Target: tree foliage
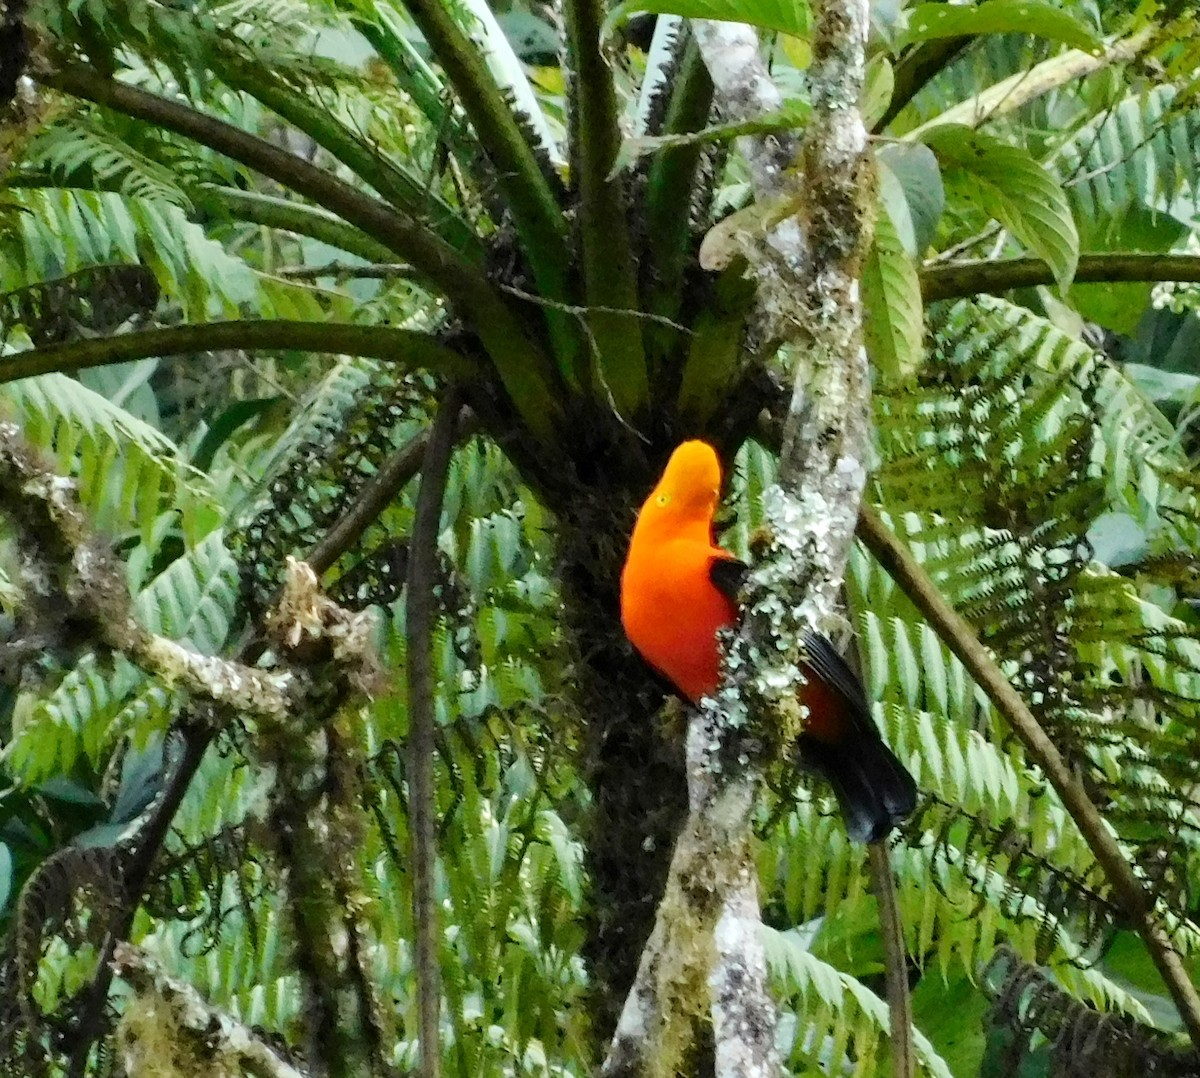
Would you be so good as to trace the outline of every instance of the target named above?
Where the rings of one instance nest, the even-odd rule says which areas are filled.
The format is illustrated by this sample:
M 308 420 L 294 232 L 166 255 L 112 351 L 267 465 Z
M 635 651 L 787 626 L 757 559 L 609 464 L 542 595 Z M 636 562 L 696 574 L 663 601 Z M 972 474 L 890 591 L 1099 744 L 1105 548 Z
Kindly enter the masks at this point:
M 116 556 L 140 626 L 199 655 L 315 682 L 286 721 L 232 708 L 118 647 L 37 582 L 50 553 L 27 550 L 19 507 L 0 506 L 0 1072 L 105 1075 L 155 1049 L 181 1073 L 240 1064 L 147 1014 L 164 981 L 111 973 L 117 944 L 127 939 L 306 1073 L 406 1073 L 418 1063 L 419 906 L 412 906 L 412 797 L 406 619 L 421 452 L 439 402 L 462 400 L 428 588 L 434 598 L 436 899 L 441 1064 L 449 1074 L 590 1074 L 602 1056 L 653 918 L 685 802 L 679 710 L 632 654 L 619 629 L 615 585 L 634 508 L 678 439 L 704 435 L 734 464 L 727 543 L 749 555 L 774 469 L 788 355 L 767 332 L 745 254 L 797 207 L 752 202 L 743 140 L 766 137 L 787 167 L 809 110 L 809 10 L 773 0 L 560 5 L 459 0 L 235 0 L 184 5 L 38 0 L 5 8 L 25 43 L 0 139 L 0 410 L 52 469 L 72 479 L 92 530 Z M 1200 597 L 1195 286 L 1152 280 L 1104 284 L 1104 260 L 1132 252 L 1194 256 L 1200 208 L 1200 27 L 1191 6 L 983 1 L 976 5 L 875 5 L 867 107 L 876 121 L 877 229 L 863 274 L 877 453 L 866 497 L 992 654 L 1083 784 L 1189 972 L 1200 940 L 1195 891 L 1200 866 Z M 1084 1073 L 1195 1072 L 1178 1011 L 1081 823 L 938 630 L 864 545 L 852 556 L 845 597 L 876 719 L 921 786 L 920 808 L 893 840 L 921 1070 L 934 1075 Z M 890 1063 L 879 917 L 863 850 L 849 843 L 826 789 L 780 767 L 754 817 L 766 948 L 790 1072 L 886 1074 Z M 288 558 L 307 558 L 343 612 L 373 611 L 373 641 L 391 677 L 364 696 L 325 643 L 287 645 L 270 619 L 295 572 Z M 724 123 L 686 18 L 724 18 L 759 25 L 783 103 L 749 125 Z M 1018 256 L 1045 262 L 1045 283 L 1008 290 L 1003 271 Z M 1073 282 L 1082 253 L 1097 275 Z

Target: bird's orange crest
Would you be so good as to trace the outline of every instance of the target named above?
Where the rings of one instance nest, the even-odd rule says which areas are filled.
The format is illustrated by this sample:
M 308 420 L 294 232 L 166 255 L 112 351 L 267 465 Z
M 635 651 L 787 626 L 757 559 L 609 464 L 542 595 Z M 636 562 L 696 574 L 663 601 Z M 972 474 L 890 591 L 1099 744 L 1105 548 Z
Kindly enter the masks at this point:
M 664 510 L 672 514 L 710 518 L 719 500 L 722 475 L 719 460 L 713 447 L 703 441 L 693 440 L 680 444 L 673 452 L 658 484 L 647 500 L 643 510 Z

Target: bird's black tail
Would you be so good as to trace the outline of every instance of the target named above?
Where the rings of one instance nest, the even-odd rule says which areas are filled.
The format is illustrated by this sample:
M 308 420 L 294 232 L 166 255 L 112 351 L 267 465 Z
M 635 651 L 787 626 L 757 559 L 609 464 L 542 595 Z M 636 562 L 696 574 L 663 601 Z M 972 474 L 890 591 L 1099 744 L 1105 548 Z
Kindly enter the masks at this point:
M 830 783 L 843 815 L 848 832 L 854 840 L 870 843 L 884 838 L 895 825 L 910 815 L 916 805 L 916 785 L 910 774 L 876 732 L 874 737 L 867 736 L 839 743 L 829 743 L 804 735 L 800 740 L 803 760 Z

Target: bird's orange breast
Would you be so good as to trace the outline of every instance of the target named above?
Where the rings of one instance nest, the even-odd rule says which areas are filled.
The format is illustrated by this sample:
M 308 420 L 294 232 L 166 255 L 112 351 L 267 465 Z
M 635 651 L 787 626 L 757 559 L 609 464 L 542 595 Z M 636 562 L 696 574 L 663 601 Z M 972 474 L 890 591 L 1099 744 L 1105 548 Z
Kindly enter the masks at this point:
M 643 657 L 693 701 L 715 690 L 719 679 L 720 650 L 717 638 L 717 630 L 736 624 L 736 611 L 732 603 L 712 584 L 708 574 L 715 553 L 710 542 L 684 539 L 651 544 L 633 544 L 622 577 L 622 620 L 628 637 Z

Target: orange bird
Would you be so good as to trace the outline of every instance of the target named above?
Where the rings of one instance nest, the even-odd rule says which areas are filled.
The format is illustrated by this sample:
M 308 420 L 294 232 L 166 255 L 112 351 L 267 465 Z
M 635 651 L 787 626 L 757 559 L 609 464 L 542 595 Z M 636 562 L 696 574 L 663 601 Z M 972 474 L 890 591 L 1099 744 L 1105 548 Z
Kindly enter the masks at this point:
M 716 632 L 738 622 L 737 592 L 749 567 L 714 542 L 714 520 L 722 484 L 721 466 L 712 447 L 701 441 L 687 441 L 675 449 L 662 476 L 639 512 L 621 579 L 622 619 L 626 634 L 643 658 L 693 703 L 716 690 L 719 679 L 720 651 Z M 831 783 L 852 838 L 870 843 L 881 839 L 915 808 L 916 790 L 912 777 L 884 742 L 871 717 L 861 683 L 827 639 L 811 633 L 804 640 L 808 659 L 802 700 L 809 712 L 800 743 L 803 760 Z

